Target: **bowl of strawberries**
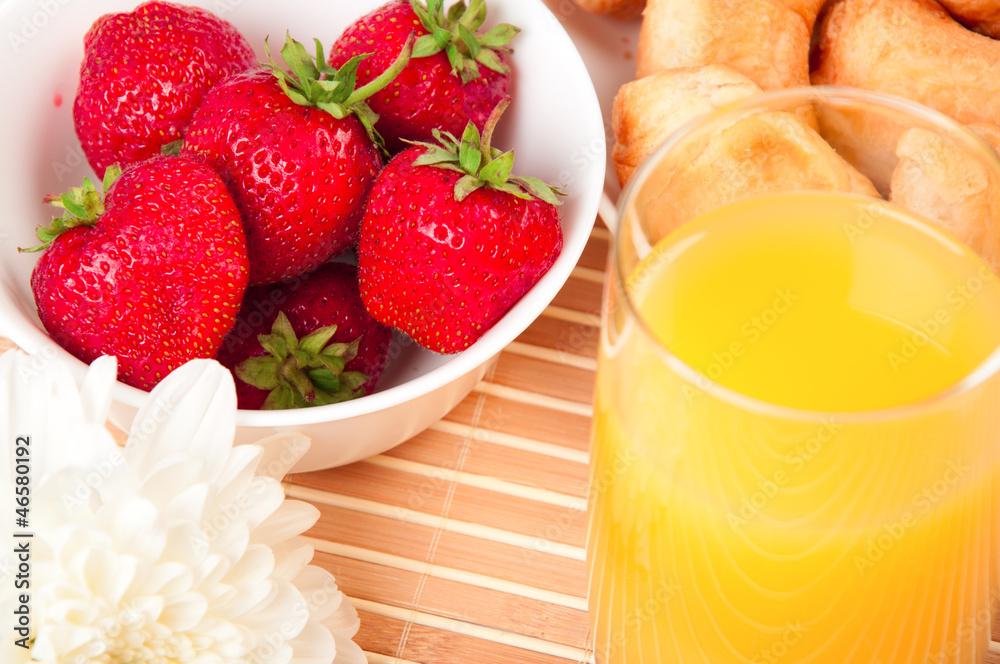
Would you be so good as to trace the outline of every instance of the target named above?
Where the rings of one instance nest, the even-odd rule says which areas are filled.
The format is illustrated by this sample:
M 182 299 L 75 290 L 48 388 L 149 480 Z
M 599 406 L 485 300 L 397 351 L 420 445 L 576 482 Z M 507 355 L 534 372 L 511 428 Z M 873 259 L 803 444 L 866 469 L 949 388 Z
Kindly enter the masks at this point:
M 254 441 L 273 432 L 300 431 L 314 440 L 298 471 L 337 466 L 380 453 L 422 431 L 454 407 L 482 377 L 492 360 L 544 310 L 569 276 L 589 237 L 604 184 L 605 130 L 592 82 L 571 40 L 541 0 L 458 1 L 362 0 L 350 3 L 302 2 L 277 6 L 264 0 L 116 1 L 10 0 L 0 6 L 0 25 L 10 51 L 0 68 L 8 99 L 0 131 L 9 154 L 0 183 L 8 209 L 0 224 L 0 331 L 40 361 L 59 356 L 81 380 L 88 363 L 105 354 L 119 358 L 111 420 L 127 430 L 145 393 L 186 360 L 212 357 L 231 370 L 238 393 L 237 442 Z

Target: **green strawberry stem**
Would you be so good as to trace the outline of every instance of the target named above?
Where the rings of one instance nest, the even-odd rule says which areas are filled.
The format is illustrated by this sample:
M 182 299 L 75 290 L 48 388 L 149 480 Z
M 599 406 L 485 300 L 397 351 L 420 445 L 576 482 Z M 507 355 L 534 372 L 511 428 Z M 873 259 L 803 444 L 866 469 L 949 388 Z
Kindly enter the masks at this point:
M 18 252 L 31 253 L 45 251 L 57 237 L 72 228 L 83 226 L 93 226 L 105 212 L 104 199 L 113 183 L 122 173 L 120 166 L 114 165 L 106 169 L 102 185 L 102 192 L 98 191 L 90 178 L 84 178 L 82 187 L 76 187 L 63 194 L 51 194 L 44 197 L 43 203 L 66 210 L 64 215 L 52 219 L 49 226 L 37 226 L 36 235 L 41 244 L 30 248 L 18 248 Z
M 237 377 L 252 386 L 270 391 L 262 408 L 267 410 L 296 408 L 337 403 L 363 396 L 364 391 L 361 387 L 369 378 L 361 372 L 344 372 L 345 365 L 357 355 L 360 338 L 349 344 L 329 342 L 337 329 L 336 325 L 319 328 L 299 340 L 286 315 L 280 311 L 269 334 L 258 335 L 258 339 L 268 354 L 249 358 L 238 365 L 235 370 Z
M 427 0 L 426 5 L 419 0 L 411 0 L 411 4 L 420 21 L 429 34 L 421 36 L 414 45 L 413 58 L 427 57 L 444 50 L 452 67 L 452 74 L 461 77 L 462 82 L 466 83 L 480 76 L 479 64 L 499 73 L 506 74 L 510 71 L 498 56 L 498 52 L 510 52 L 509 43 L 521 29 L 509 24 L 500 24 L 484 34 L 477 32 L 485 20 L 487 12 L 485 0 L 473 0 L 468 7 L 463 0 L 452 5 L 446 15 L 443 8 L 444 0 Z
M 511 99 L 508 95 L 498 103 L 489 116 L 481 136 L 474 122 L 468 122 L 460 141 L 450 133 L 434 129 L 433 134 L 439 143 L 408 141 L 413 144 L 425 147 L 426 151 L 412 163 L 416 166 L 429 166 L 456 171 L 464 175 L 455 183 L 454 196 L 456 201 L 461 202 L 474 191 L 483 187 L 502 191 L 526 200 L 539 199 L 553 205 L 561 205 L 558 196 L 566 195 L 557 187 L 553 187 L 536 178 L 512 175 L 514 151 L 503 152 L 491 146 L 494 130 Z
M 384 142 L 374 126 L 379 117 L 364 100 L 390 84 L 409 62 L 416 36 L 411 33 L 396 59 L 384 72 L 364 86 L 356 89 L 356 74 L 360 62 L 370 54 L 356 56 L 347 62 L 338 70 L 327 64 L 324 48 L 318 39 L 314 39 L 315 56 L 311 55 L 302 44 L 293 39 L 286 32 L 286 41 L 281 50 L 281 57 L 290 70 L 286 70 L 276 64 L 271 54 L 267 38 L 265 44 L 269 65 L 282 89 L 297 105 L 318 107 L 340 120 L 352 114 L 358 117 L 371 139 L 384 150 Z

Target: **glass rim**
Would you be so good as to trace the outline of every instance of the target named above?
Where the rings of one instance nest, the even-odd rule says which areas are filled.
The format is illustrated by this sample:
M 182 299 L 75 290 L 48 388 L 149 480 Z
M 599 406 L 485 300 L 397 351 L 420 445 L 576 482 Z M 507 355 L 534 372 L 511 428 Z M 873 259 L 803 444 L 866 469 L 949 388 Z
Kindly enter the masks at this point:
M 668 368 L 701 392 L 742 410 L 787 420 L 814 422 L 827 420 L 842 424 L 875 423 L 902 419 L 924 413 L 969 393 L 1000 373 L 1000 344 L 958 382 L 919 400 L 899 405 L 869 410 L 827 411 L 786 406 L 748 395 L 723 385 L 684 361 L 659 340 L 637 308 L 627 287 L 621 257 L 622 233 L 629 209 L 651 174 L 675 146 L 696 132 L 720 123 L 738 113 L 759 110 L 782 103 L 789 105 L 816 101 L 833 106 L 863 103 L 911 116 L 947 132 L 948 137 L 959 140 L 990 163 L 1000 182 L 1000 157 L 986 141 L 970 129 L 936 110 L 902 97 L 845 86 L 828 85 L 800 87 L 765 92 L 732 103 L 684 123 L 640 164 L 622 192 L 617 205 L 617 223 L 612 239 L 613 268 L 609 288 L 619 289 L 628 317 L 633 319 L 639 331 L 654 348 Z M 916 220 L 938 233 L 941 229 L 917 215 L 913 215 Z M 600 343 L 604 345 L 606 332 L 602 330 Z M 604 314 L 610 318 L 614 313 L 609 311 Z

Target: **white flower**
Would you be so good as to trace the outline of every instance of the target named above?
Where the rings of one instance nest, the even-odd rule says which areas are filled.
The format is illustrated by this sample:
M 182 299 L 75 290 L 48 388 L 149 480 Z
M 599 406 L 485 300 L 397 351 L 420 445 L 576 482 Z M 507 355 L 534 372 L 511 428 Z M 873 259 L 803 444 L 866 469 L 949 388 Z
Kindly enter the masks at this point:
M 65 365 L 9 351 L 0 358 L 0 621 L 0 663 L 36 661 L 54 664 L 329 664 L 362 664 L 366 657 L 351 639 L 360 625 L 356 611 L 327 572 L 309 564 L 314 550 L 297 538 L 318 519 L 318 510 L 303 502 L 286 500 L 279 480 L 308 448 L 308 440 L 297 434 L 277 435 L 254 445 L 234 446 L 236 398 L 230 373 L 212 361 L 193 361 L 172 373 L 150 395 L 136 416 L 125 447 L 120 449 L 104 427 L 115 379 L 114 358 L 96 360 L 79 392 Z M 22 595 L 30 594 L 26 649 L 17 644 Z M 30 504 L 20 516 L 16 499 L 19 474 L 30 477 Z M 27 515 L 28 528 L 16 521 Z

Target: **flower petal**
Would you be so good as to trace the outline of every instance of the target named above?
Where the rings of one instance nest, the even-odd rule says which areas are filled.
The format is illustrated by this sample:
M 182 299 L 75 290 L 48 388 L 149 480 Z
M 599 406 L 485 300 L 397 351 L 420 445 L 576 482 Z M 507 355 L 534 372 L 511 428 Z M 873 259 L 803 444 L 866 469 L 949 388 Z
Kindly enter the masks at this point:
M 179 452 L 203 459 L 205 463 L 205 479 L 213 481 L 223 468 L 235 434 L 236 395 L 231 373 L 213 360 L 192 360 L 172 372 L 154 388 L 135 416 L 125 448 L 125 454 L 130 466 L 139 477 L 145 477 L 157 460 Z
M 143 578 L 137 580 L 130 592 L 135 595 L 152 595 L 169 596 L 183 593 L 191 590 L 194 584 L 192 570 L 188 566 L 178 562 L 171 561 L 153 565 Z
M 155 561 L 159 559 L 166 545 L 167 535 L 159 510 L 150 502 L 141 497 L 127 494 L 116 497 L 103 505 L 97 515 L 97 525 L 111 535 L 113 548 L 120 554 L 130 554 L 141 560 Z
M 348 637 L 342 636 L 336 632 L 332 632 L 336 643 L 336 664 L 367 664 L 367 659 L 362 649 Z
M 113 356 L 102 356 L 92 362 L 80 389 L 83 416 L 88 422 L 104 426 L 108 416 L 112 400 L 112 391 L 117 378 L 117 359 Z
M 311 615 L 314 620 L 321 621 L 333 615 L 341 606 L 344 601 L 345 597 L 338 587 L 332 574 L 321 568 L 314 566 L 307 566 L 300 574 L 296 576 L 293 582 L 303 596 Z M 349 615 L 338 618 L 345 626 L 349 625 Z
M 320 514 L 317 508 L 305 502 L 294 500 L 285 500 L 278 509 L 253 530 L 251 537 L 251 542 L 272 545 L 304 533 L 316 523 Z
M 298 538 L 289 540 L 271 546 L 275 559 L 275 568 L 273 572 L 274 577 L 288 580 L 292 580 L 307 566 L 314 556 L 314 547 Z
M 318 623 L 310 623 L 298 636 L 289 643 L 294 649 L 294 656 L 289 664 L 330 664 L 334 662 L 341 664 L 341 655 L 334 637 L 328 630 Z M 362 659 L 359 664 L 366 664 L 366 660 Z
M 303 457 L 310 447 L 311 442 L 309 437 L 298 433 L 279 433 L 260 440 L 255 444 L 263 448 L 264 453 L 257 472 L 258 476 L 266 476 L 281 481 L 292 467 Z
M 130 585 L 135 578 L 138 562 L 133 556 L 125 555 L 118 555 L 114 552 L 103 549 L 91 548 L 84 551 L 84 559 L 82 565 L 83 582 L 89 590 L 92 595 L 103 598 L 109 605 L 116 606 L 120 603 Z
M 204 596 L 198 593 L 190 592 L 168 599 L 159 618 L 160 623 L 175 633 L 183 633 L 194 629 L 204 618 L 208 609 L 208 603 Z

